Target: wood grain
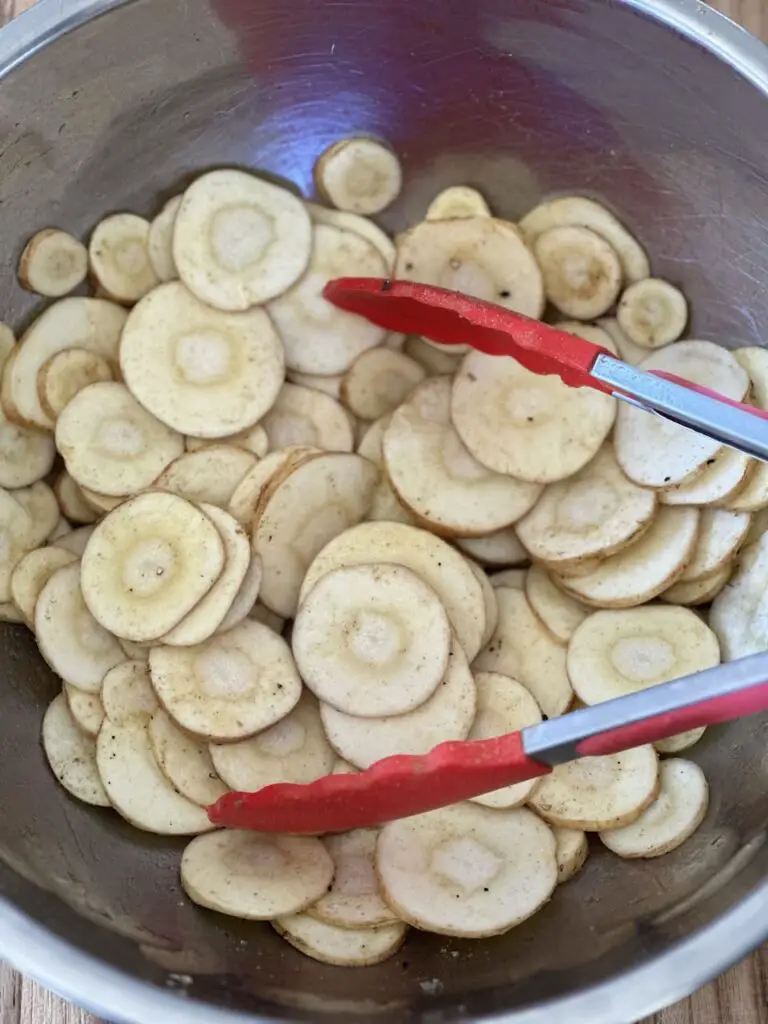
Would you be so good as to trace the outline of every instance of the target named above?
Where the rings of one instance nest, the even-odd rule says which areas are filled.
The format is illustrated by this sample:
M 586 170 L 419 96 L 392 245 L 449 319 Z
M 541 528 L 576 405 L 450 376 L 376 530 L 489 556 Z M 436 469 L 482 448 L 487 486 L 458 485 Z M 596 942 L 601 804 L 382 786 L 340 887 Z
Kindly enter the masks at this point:
M 689 998 L 647 1020 L 642 1024 L 768 1024 L 768 946 Z M 66 1003 L 30 980 L 22 977 L 6 965 L 0 963 L 0 1024 L 103 1024 L 93 1017 Z M 768 41 L 768 0 L 713 0 L 711 4 L 755 34 Z M 34 0 L 0 0 L 0 12 L 8 5 L 16 14 L 32 4 Z

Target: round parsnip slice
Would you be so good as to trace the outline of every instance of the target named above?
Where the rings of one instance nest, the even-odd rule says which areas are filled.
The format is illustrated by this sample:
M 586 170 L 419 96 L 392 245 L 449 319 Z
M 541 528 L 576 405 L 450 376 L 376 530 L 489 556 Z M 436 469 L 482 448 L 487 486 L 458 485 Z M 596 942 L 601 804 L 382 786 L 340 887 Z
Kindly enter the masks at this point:
M 254 553 L 249 545 L 249 561 L 245 575 L 226 614 L 215 632 L 220 633 L 228 631 L 241 623 L 251 612 L 257 600 L 260 591 L 263 574 L 263 566 L 260 556 Z
M 402 946 L 407 934 L 407 926 L 400 922 L 385 924 L 375 928 L 361 928 L 339 927 L 319 920 L 309 914 L 310 907 L 306 912 L 277 918 L 270 923 L 276 932 L 301 953 L 322 963 L 345 967 L 365 967 L 380 963 L 396 953 Z
M 375 854 L 378 831 L 374 829 L 359 829 L 343 834 L 326 836 L 322 841 L 334 864 L 334 878 L 329 892 L 307 909 L 306 914 L 318 921 L 342 929 L 376 928 L 396 923 L 399 919 L 381 898 L 375 872 Z
M 251 620 L 245 620 L 236 627 L 197 646 L 184 648 L 155 647 L 150 650 L 149 662 L 152 684 L 164 708 L 181 727 L 194 734 L 218 741 L 227 742 L 245 738 L 276 723 L 291 711 L 301 695 L 301 682 L 287 644 L 267 627 Z
M 470 217 L 491 217 L 491 212 L 489 206 L 480 192 L 468 186 L 453 186 L 443 190 L 431 202 L 424 218 L 429 221 L 459 219 Z
M 545 299 L 542 275 L 534 256 L 515 227 L 507 222 L 486 216 L 477 216 L 468 218 L 440 221 L 423 221 L 399 238 L 396 278 L 434 285 L 464 293 L 534 318 L 540 317 L 544 308 Z
M 623 827 L 635 821 L 645 809 L 653 803 L 659 792 L 659 758 L 651 745 L 644 745 L 617 754 L 582 758 L 575 761 L 555 766 L 552 773 L 542 778 L 529 801 L 534 810 L 550 824 L 586 831 L 600 831 Z
M 56 423 L 56 443 L 69 473 L 79 485 L 109 496 L 126 496 L 151 485 L 161 471 L 172 461 L 183 453 L 183 437 L 158 420 L 141 406 L 126 387 L 119 383 L 97 383 L 84 388 L 65 408 Z
M 249 529 L 263 493 L 268 483 L 275 478 L 278 472 L 284 468 L 304 450 L 298 446 L 270 453 L 262 460 L 252 467 L 241 480 L 232 494 L 227 509 L 242 525 Z
M 605 559 L 590 573 L 576 577 L 557 576 L 555 581 L 574 597 L 592 606 L 610 608 L 628 608 L 648 602 L 663 592 L 681 577 L 694 552 L 700 526 L 700 512 L 691 507 L 669 507 L 663 506 L 651 525 L 637 541 Z
M 546 572 L 540 566 L 532 566 L 526 575 L 525 588 L 526 596 L 533 611 L 556 640 L 563 644 L 568 644 L 576 629 L 590 615 L 590 609 L 557 587 Z
M 152 716 L 158 709 L 158 701 L 151 684 L 147 663 L 140 660 L 122 661 L 105 675 L 101 690 L 101 699 L 105 716 L 111 724 L 116 726 L 137 725 L 147 725 Z
M 231 515 L 214 505 L 200 504 L 200 509 L 214 525 L 222 540 L 224 551 L 224 567 L 211 588 L 195 606 L 176 626 L 161 638 L 164 645 L 190 647 L 201 643 L 213 635 L 219 628 L 232 605 L 251 565 L 251 546 L 246 532 Z
M 321 453 L 307 457 L 268 484 L 253 523 L 253 551 L 262 558 L 263 574 L 260 596 L 263 603 L 283 617 L 293 617 L 297 610 L 300 589 L 308 568 L 313 560 L 330 541 L 361 520 L 369 509 L 379 473 L 372 464 L 358 455 L 343 453 Z
M 558 226 L 579 226 L 587 228 L 604 238 L 613 247 L 620 259 L 624 276 L 629 283 L 650 277 L 650 267 L 648 258 L 640 245 L 610 212 L 595 201 L 579 196 L 566 196 L 541 203 L 526 215 L 519 223 L 519 228 L 530 245 L 543 233 Z
M 387 564 L 370 564 L 340 568 L 323 576 L 305 597 L 298 611 L 292 633 L 293 653 L 303 680 L 319 699 L 348 714 L 363 717 L 383 717 L 410 712 L 422 704 L 433 694 L 446 672 L 451 641 L 451 629 L 447 614 L 435 592 L 408 568 Z
M 483 594 L 486 623 L 482 639 L 482 646 L 487 645 L 494 633 L 498 624 L 499 615 L 498 604 L 495 591 L 485 570 L 470 558 L 466 558 L 467 563 L 481 586 Z
M 51 546 L 67 551 L 73 554 L 78 558 L 82 557 L 88 542 L 94 530 L 94 525 L 87 525 L 74 530 L 71 530 L 59 537 L 51 541 Z
M 662 504 L 703 506 L 728 503 L 731 497 L 740 493 L 754 462 L 749 457 L 730 448 L 723 447 L 690 479 L 672 488 L 659 492 L 659 499 Z
M 341 401 L 355 415 L 365 420 L 375 420 L 395 410 L 424 378 L 427 374 L 421 365 L 403 353 L 386 348 L 370 349 L 360 355 L 342 378 L 340 392 Z
M 149 738 L 147 724 L 141 721 L 118 725 L 107 720 L 100 731 L 96 745 L 96 760 L 99 774 L 110 803 L 120 815 L 137 828 L 160 835 L 189 835 L 208 831 L 213 828 L 204 809 L 178 793 L 162 772 L 156 761 Z
M 454 355 L 436 348 L 418 335 L 411 335 L 406 339 L 403 349 L 404 353 L 421 365 L 429 376 L 452 374 L 456 371 L 461 361 L 461 347 L 459 346 L 459 352 Z
M 563 884 L 571 879 L 581 870 L 589 854 L 589 846 L 585 831 L 555 826 L 552 830 L 555 838 L 558 875 L 558 884 Z
M 183 199 L 183 195 L 178 195 L 167 201 L 160 212 L 151 223 L 147 240 L 147 251 L 150 262 L 156 276 L 161 283 L 177 279 L 179 277 L 173 253 L 173 242 L 176 218 Z
M 95 739 L 97 737 L 104 720 L 104 710 L 100 695 L 96 693 L 89 693 L 64 682 L 63 692 L 73 719 L 80 730 L 85 734 Z
M 709 603 L 719 594 L 730 580 L 733 570 L 733 563 L 729 562 L 711 574 L 691 582 L 679 582 L 675 584 L 660 595 L 661 600 L 671 604 L 693 607 Z
M 618 461 L 627 476 L 641 486 L 667 488 L 683 482 L 705 466 L 721 449 L 721 444 L 717 441 L 620 402 L 614 441 Z M 682 341 L 652 353 L 641 365 L 641 369 L 667 372 L 716 391 L 735 401 L 742 401 L 749 387 L 749 378 L 732 353 L 709 341 Z
M 93 618 L 84 601 L 81 590 L 80 565 L 76 562 L 59 569 L 52 574 L 39 594 L 35 609 L 35 634 L 41 653 L 52 669 L 66 681 L 88 692 L 94 693 L 100 690 L 103 678 L 110 669 L 124 660 L 124 654 L 116 639 Z
M 183 619 L 210 590 L 222 572 L 224 565 L 224 546 L 216 526 L 201 510 L 178 496 L 158 491 L 150 491 L 129 499 L 104 518 L 91 535 L 82 559 L 82 587 L 86 603 L 99 622 L 118 637 L 137 642 L 154 640 L 166 634 Z
M 662 279 L 648 277 L 629 286 L 621 297 L 616 314 L 617 321 L 623 332 L 636 344 L 651 349 L 663 347 L 677 340 L 684 332 L 688 319 L 688 306 L 684 295 L 670 283 Z
M 461 803 L 435 811 L 388 823 L 381 830 L 376 853 L 376 868 L 386 901 L 403 920 L 422 930 L 476 939 L 503 933 L 530 917 L 548 901 L 558 881 L 553 832 L 528 809 L 495 811 L 469 803 Z
M 287 368 L 294 371 L 325 376 L 344 373 L 361 352 L 383 343 L 387 331 L 363 319 L 333 306 L 323 298 L 322 292 L 326 282 L 336 277 L 353 275 L 375 277 L 387 276 L 390 271 L 379 250 L 369 241 L 356 233 L 327 225 L 317 225 L 313 233 L 312 252 L 308 270 L 300 280 L 283 295 L 269 303 L 268 309 L 283 340 Z
M 255 425 L 237 433 L 220 438 L 209 438 L 185 437 L 185 447 L 187 452 L 194 452 L 206 447 L 222 445 L 246 450 L 261 459 L 266 456 L 268 449 L 268 438 L 265 430 L 259 423 Z
M 655 605 L 647 607 L 594 613 L 577 628 L 569 643 L 567 667 L 569 678 L 578 697 L 589 706 L 717 666 L 720 661 L 719 645 L 715 635 L 696 613 L 684 608 Z
M 687 583 L 697 581 L 709 576 L 733 560 L 745 539 L 750 523 L 751 516 L 747 513 L 735 513 L 720 509 L 703 509 L 700 515 L 700 527 L 695 547 L 685 570 L 680 577 L 680 582 Z
M 267 434 L 269 451 L 273 452 L 293 445 L 310 445 L 326 451 L 354 451 L 354 439 L 352 427 L 345 411 L 337 401 L 318 390 L 286 382 L 282 387 L 274 403 L 262 420 L 262 425 Z
M 77 561 L 78 555 L 64 549 L 51 546 L 39 548 L 29 552 L 18 561 L 13 570 L 10 581 L 11 596 L 30 628 L 34 627 L 36 605 L 42 589 L 54 573 L 60 569 Z
M 646 359 L 649 353 L 648 349 L 635 344 L 623 331 L 614 317 L 604 317 L 597 320 L 597 325 L 609 335 L 619 357 L 624 361 L 633 366 L 637 366 Z
M 511 526 L 507 528 L 481 537 L 471 537 L 455 538 L 454 542 L 458 548 L 481 564 L 488 567 L 524 566 L 530 561 L 528 552 L 521 543 L 516 532 Z
M 28 539 L 28 549 L 42 545 L 57 528 L 60 517 L 60 512 L 56 496 L 52 488 L 45 482 L 41 480 L 27 487 L 13 490 L 12 494 L 14 499 L 27 513 L 30 519 Z
M 450 413 L 452 383 L 449 378 L 439 377 L 425 380 L 395 413 L 384 434 L 382 448 L 387 475 L 401 502 L 428 528 L 446 536 L 483 536 L 509 526 L 531 509 L 541 494 L 543 487 L 493 472 L 477 461 L 466 448 L 451 422 Z
M 84 281 L 88 272 L 88 251 L 83 244 L 63 230 L 48 228 L 36 233 L 25 246 L 20 258 L 18 274 L 22 287 L 45 297 L 58 298 L 67 295 Z
M 531 555 L 554 570 L 578 566 L 598 557 L 605 557 L 624 548 L 650 525 L 658 506 L 654 492 L 637 486 L 625 476 L 617 462 L 611 444 L 606 444 L 582 470 L 570 478 L 547 487 L 535 506 L 516 526 L 517 536 Z
M 56 778 L 69 793 L 87 804 L 104 807 L 110 806 L 110 801 L 101 782 L 96 763 L 96 741 L 79 729 L 71 713 L 64 694 L 59 694 L 49 706 L 43 720 L 42 741 L 47 760 Z
M 386 264 L 389 272 L 393 270 L 396 258 L 396 247 L 391 238 L 372 219 L 346 211 L 326 207 L 316 203 L 307 201 L 305 205 L 314 224 L 327 225 L 357 234 L 373 244 L 380 253 Z
M 543 275 L 545 290 L 548 300 L 566 315 L 581 320 L 592 320 L 605 313 L 617 300 L 622 284 L 622 269 L 618 254 L 604 238 L 586 227 L 564 225 L 549 229 L 538 236 L 532 247 Z
M 260 462 L 252 452 L 226 445 L 211 445 L 184 454 L 168 465 L 154 482 L 156 488 L 169 491 L 195 503 L 205 503 L 223 509 L 227 508 L 238 486 L 249 472 Z
M 735 573 L 730 582 L 713 601 L 708 622 L 720 641 L 723 661 L 733 661 L 768 649 L 768 620 L 765 613 L 768 591 L 768 532 L 742 551 Z
M 86 499 L 81 488 L 66 470 L 62 470 L 54 484 L 54 490 L 62 515 L 71 522 L 83 525 L 89 525 L 96 522 L 99 516 Z
M 225 437 L 254 425 L 272 407 L 284 380 L 284 362 L 280 339 L 264 309 L 225 313 L 204 304 L 181 283 L 173 281 L 156 288 L 130 313 L 121 338 L 120 365 L 127 386 L 147 410 L 168 426 L 183 434 L 211 438 Z
M 300 700 L 290 712 L 278 722 L 249 739 L 234 743 L 210 744 L 209 748 L 213 763 L 220 777 L 236 791 L 256 791 L 265 786 L 280 783 L 309 783 L 329 773 L 336 760 L 336 754 L 326 738 L 320 717 L 317 701 L 305 691 Z
M 60 300 L 44 311 L 25 333 L 6 364 L 2 380 L 2 402 L 6 413 L 14 422 L 51 431 L 54 429 L 54 420 L 42 409 L 37 391 L 37 380 L 39 371 L 51 356 L 66 349 L 83 348 L 103 356 L 113 367 L 117 366 L 119 341 L 127 312 L 114 303 L 101 299 L 72 297 Z
M 479 462 L 495 471 L 535 483 L 551 483 L 571 476 L 580 470 L 597 454 L 613 425 L 616 414 L 616 399 L 587 388 L 569 388 L 556 377 L 533 374 L 511 357 L 493 357 L 474 351 L 466 355 L 454 381 L 451 413 L 454 425 L 464 444 Z
M 477 707 L 476 716 L 469 734 L 468 740 L 482 740 L 495 738 L 542 722 L 541 710 L 527 688 L 510 677 L 490 672 L 477 672 L 474 677 L 477 690 Z M 539 780 L 533 779 L 474 797 L 471 801 L 486 807 L 503 809 L 516 807 L 525 803 L 537 786 Z
M 505 586 L 496 588 L 499 617 L 496 630 L 490 641 L 473 662 L 474 671 L 492 672 L 511 677 L 527 688 L 547 717 L 555 717 L 565 713 L 571 703 L 573 692 L 566 670 L 566 653 L 564 647 L 552 636 L 532 610 L 523 590 Z
M 480 649 L 485 629 L 485 606 L 482 583 L 476 577 L 464 557 L 439 538 L 420 529 L 393 522 L 361 523 L 346 531 L 326 545 L 310 565 L 300 591 L 299 604 L 323 575 L 337 568 L 362 564 L 388 562 L 403 565 L 422 578 L 438 595 L 447 613 L 460 644 L 469 660 L 473 659 Z
M 680 758 L 672 758 L 662 762 L 659 769 L 660 789 L 658 797 L 632 824 L 600 834 L 600 839 L 611 851 L 624 858 L 653 858 L 672 852 L 685 842 L 696 830 L 705 818 L 708 806 L 709 788 L 703 772 L 697 764 Z
M 374 464 L 380 471 L 379 479 L 376 485 L 367 518 L 372 521 L 394 522 L 409 525 L 415 525 L 415 518 L 398 500 L 385 471 L 382 447 L 384 435 L 393 415 L 389 414 L 374 422 L 367 430 L 359 442 L 357 452 Z
M 223 830 L 192 841 L 185 849 L 181 863 L 181 881 L 187 896 L 200 906 L 246 920 L 271 920 L 281 915 L 295 913 L 312 904 L 327 891 L 333 876 L 333 861 L 318 838 L 229 830 Z
M 52 420 L 56 420 L 67 404 L 82 390 L 91 384 L 110 381 L 114 379 L 113 367 L 108 360 L 94 352 L 79 348 L 71 348 L 55 354 L 43 364 L 38 373 L 37 382 L 38 397 L 42 408 Z
M 160 282 L 149 259 L 148 244 L 150 225 L 146 219 L 131 213 L 119 213 L 107 217 L 98 224 L 90 238 L 88 250 L 91 272 L 101 291 L 108 297 L 124 304 L 134 304 Z
M 152 749 L 160 767 L 174 788 L 192 802 L 204 807 L 213 803 L 229 790 L 216 773 L 207 745 L 183 732 L 163 710 L 157 708 L 149 722 L 148 731 Z
M 425 754 L 444 741 L 465 739 L 469 734 L 476 713 L 476 688 L 465 656 L 454 639 L 446 673 L 443 680 L 429 699 L 411 712 L 386 718 L 367 718 L 353 717 L 324 704 L 320 706 L 321 719 L 329 741 L 338 755 L 359 768 L 366 768 L 382 758 L 397 754 Z
M 311 222 L 303 203 L 288 191 L 242 171 L 226 169 L 204 174 L 187 189 L 177 214 L 174 231 L 173 254 L 181 281 L 202 301 L 220 310 L 241 311 L 263 303 L 285 292 L 306 270 L 311 248 Z
M 658 753 L 668 755 L 677 753 L 689 749 L 701 740 L 706 731 L 706 726 L 694 729 L 659 740 L 654 742 L 654 746 Z
M 367 137 L 353 137 L 338 141 L 326 149 L 315 162 L 314 179 L 317 190 L 324 199 L 336 208 L 362 215 L 371 215 L 382 211 L 396 199 L 402 186 L 402 172 L 397 157 L 391 149 L 381 142 Z
M 56 451 L 52 438 L 38 430 L 20 426 L 8 420 L 4 412 L 0 406 L 0 486 L 7 488 L 14 489 L 28 486 L 42 479 L 50 470 L 55 459 Z

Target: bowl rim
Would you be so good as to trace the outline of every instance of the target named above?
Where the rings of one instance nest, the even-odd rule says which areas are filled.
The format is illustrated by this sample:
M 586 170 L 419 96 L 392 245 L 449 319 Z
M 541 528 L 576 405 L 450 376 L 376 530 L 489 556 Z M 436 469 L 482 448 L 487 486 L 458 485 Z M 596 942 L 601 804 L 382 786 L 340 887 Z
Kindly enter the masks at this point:
M 531 1008 L 487 1014 L 481 1019 L 511 1024 L 549 1024 L 556 1017 L 577 1024 L 630 1024 L 685 998 L 747 955 L 768 937 L 768 880 L 709 925 L 652 960 L 571 995 L 557 997 Z M 140 980 L 68 943 L 0 896 L 0 956 L 14 968 L 73 1003 L 117 1024 L 152 1024 L 160 1018 L 167 1024 L 255 1024 L 275 1019 L 214 1006 L 192 998 L 184 998 Z M 768 49 L 758 39 L 701 0 L 622 0 L 623 4 L 670 27 L 717 56 L 768 97 Z M 0 31 L 0 80 L 14 68 L 59 37 L 109 10 L 136 2 L 130 0 L 46 0 L 39 0 Z

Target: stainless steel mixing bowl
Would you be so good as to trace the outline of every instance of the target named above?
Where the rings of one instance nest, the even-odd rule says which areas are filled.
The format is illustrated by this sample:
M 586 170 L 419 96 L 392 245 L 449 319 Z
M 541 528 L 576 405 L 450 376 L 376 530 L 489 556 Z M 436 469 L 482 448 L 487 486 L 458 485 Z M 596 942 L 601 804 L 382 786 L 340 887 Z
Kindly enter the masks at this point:
M 405 161 L 407 189 L 386 223 L 394 230 L 419 217 L 438 188 L 461 181 L 478 186 L 501 215 L 515 217 L 552 189 L 595 194 L 616 208 L 650 249 L 656 271 L 682 285 L 694 309 L 693 332 L 731 345 L 759 344 L 768 316 L 765 270 L 768 236 L 768 62 L 763 46 L 694 0 L 357 0 L 44 0 L 0 34 L 0 317 L 21 326 L 36 304 L 15 285 L 14 269 L 21 245 L 32 230 L 52 223 L 84 235 L 104 212 L 126 208 L 150 213 L 194 173 L 216 164 L 259 165 L 308 189 L 313 158 L 327 143 L 357 129 L 390 138 Z M 686 994 L 737 960 L 768 935 L 766 722 L 756 719 L 713 731 L 694 753 L 712 781 L 712 806 L 704 827 L 678 852 L 655 862 L 622 862 L 596 847 L 583 875 L 563 888 L 536 919 L 491 942 L 459 942 L 413 933 L 401 955 L 378 967 L 355 971 L 324 967 L 289 949 L 268 927 L 242 923 L 196 909 L 183 898 L 177 875 L 181 842 L 143 835 L 111 814 L 76 804 L 53 782 L 38 743 L 42 711 L 58 687 L 22 627 L 2 631 L 0 758 L 0 955 L 73 1000 L 116 1022 L 182 1024 L 286 1019 L 387 1022 L 492 1019 L 524 1024 L 629 1022 Z

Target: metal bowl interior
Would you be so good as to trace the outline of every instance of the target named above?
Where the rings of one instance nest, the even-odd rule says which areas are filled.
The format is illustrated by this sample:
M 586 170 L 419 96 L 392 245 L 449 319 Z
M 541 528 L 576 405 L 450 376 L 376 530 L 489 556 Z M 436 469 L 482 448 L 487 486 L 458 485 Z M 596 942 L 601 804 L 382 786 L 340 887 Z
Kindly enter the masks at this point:
M 616 209 L 650 250 L 655 271 L 681 285 L 692 302 L 693 333 L 732 346 L 759 343 L 768 312 L 763 273 L 768 237 L 768 147 L 764 133 L 768 63 L 759 44 L 692 0 L 447 0 L 429 6 L 405 0 L 259 0 L 44 1 L 0 35 L 0 311 L 17 328 L 35 311 L 34 299 L 16 287 L 14 269 L 21 246 L 31 231 L 52 223 L 84 236 L 102 214 L 124 208 L 150 214 L 197 171 L 220 164 L 256 165 L 309 191 L 313 158 L 328 142 L 360 129 L 389 138 L 404 159 L 407 185 L 401 201 L 383 220 L 394 231 L 417 219 L 437 189 L 460 182 L 478 186 L 501 215 L 516 218 L 544 194 L 570 190 L 597 196 Z M 324 967 L 293 952 L 268 927 L 237 922 L 195 908 L 182 897 L 177 875 L 181 843 L 141 834 L 111 814 L 77 805 L 52 781 L 38 742 L 42 712 L 58 686 L 20 626 L 2 631 L 0 785 L 0 955 L 115 1022 L 287 1019 L 386 1021 L 492 1018 L 531 1024 L 556 1019 L 613 1023 L 632 1020 L 692 990 L 768 935 L 766 722 L 753 719 L 712 731 L 694 753 L 712 782 L 712 807 L 703 828 L 680 851 L 655 862 L 620 862 L 595 845 L 587 869 L 530 922 L 499 938 L 474 944 L 413 933 L 401 955 L 378 967 L 355 971 Z

